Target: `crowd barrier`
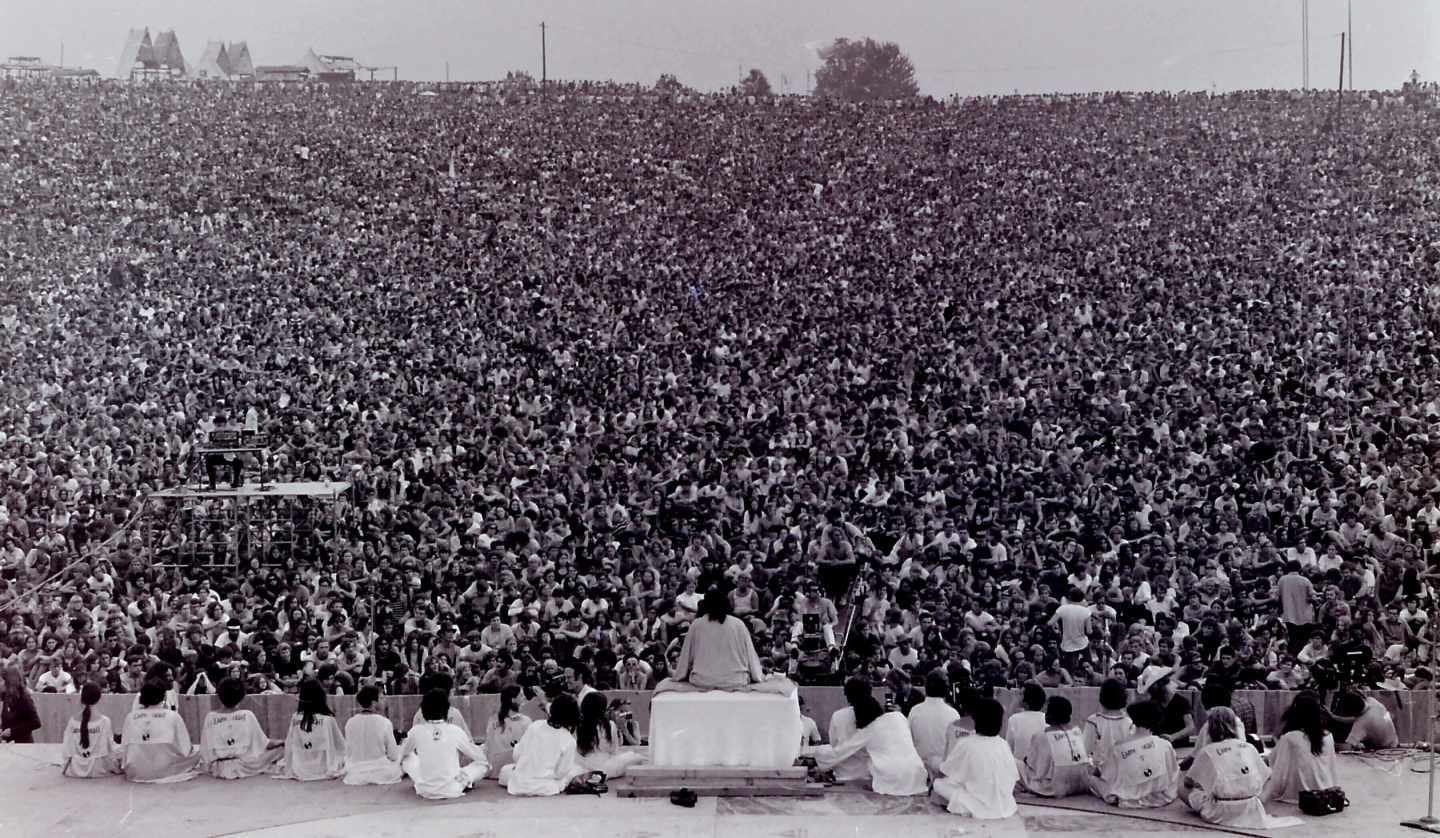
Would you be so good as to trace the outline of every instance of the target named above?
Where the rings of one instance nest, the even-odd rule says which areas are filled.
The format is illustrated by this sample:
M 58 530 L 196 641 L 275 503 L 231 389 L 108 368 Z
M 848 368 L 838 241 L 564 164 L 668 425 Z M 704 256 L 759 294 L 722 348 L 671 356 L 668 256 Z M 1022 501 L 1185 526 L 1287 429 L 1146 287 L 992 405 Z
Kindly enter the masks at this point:
M 1377 692 L 1372 693 L 1390 709 L 1402 744 L 1431 740 L 1427 720 L 1434 717 L 1434 692 Z M 34 699 L 43 727 L 34 734 L 37 742 L 61 742 L 67 720 L 82 710 L 78 695 L 34 694 Z M 283 739 L 296 706 L 295 695 L 248 696 L 241 707 L 254 711 L 269 736 Z M 1282 715 L 1296 693 L 1283 691 L 1239 691 L 1235 695 L 1248 699 L 1255 706 L 1260 736 L 1278 736 Z M 831 713 L 845 705 L 842 689 L 837 687 L 801 687 L 800 692 L 806 714 L 815 720 L 822 735 L 827 736 Z M 483 736 L 488 721 L 498 713 L 499 695 L 452 696 L 452 704 L 461 711 L 476 736 Z M 214 695 L 180 696 L 179 711 L 195 739 L 207 713 L 221 708 Z M 384 712 L 399 731 L 408 731 L 420 703 L 420 695 L 393 695 L 384 697 Z M 1067 697 L 1071 702 L 1076 722 L 1100 710 L 1098 688 L 1058 688 L 1047 690 L 1050 695 Z M 607 698 L 628 700 L 642 735 L 648 730 L 651 691 L 606 691 Z M 105 694 L 96 708 L 110 717 L 118 734 L 135 701 L 133 694 Z M 331 696 L 330 705 L 342 727 L 356 709 L 354 696 Z M 998 689 L 995 696 L 1011 713 L 1020 707 L 1020 690 Z M 536 718 L 543 715 L 533 701 L 520 709 Z M 1187 694 L 1193 706 L 1199 701 L 1197 693 Z

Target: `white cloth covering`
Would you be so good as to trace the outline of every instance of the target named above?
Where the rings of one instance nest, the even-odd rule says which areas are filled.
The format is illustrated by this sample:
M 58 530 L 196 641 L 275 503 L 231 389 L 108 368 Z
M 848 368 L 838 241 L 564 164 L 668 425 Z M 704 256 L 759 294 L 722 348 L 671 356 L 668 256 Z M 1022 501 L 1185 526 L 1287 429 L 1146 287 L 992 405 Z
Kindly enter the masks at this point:
M 218 779 L 242 779 L 270 773 L 283 754 L 282 749 L 269 747 L 269 739 L 252 711 L 243 709 L 209 712 L 202 725 L 199 748 L 201 768 Z
M 500 771 L 504 766 L 513 763 L 513 749 L 525 732 L 534 722 L 529 716 L 516 712 L 509 715 L 502 725 L 498 717 L 491 717 L 487 725 L 484 743 L 489 769 L 487 776 L 493 779 L 498 777 Z
M 1086 792 L 1092 767 L 1085 745 L 1085 735 L 1079 727 L 1043 730 L 1035 735 L 1020 766 L 1021 779 L 1028 790 L 1035 794 L 1048 797 L 1063 797 Z
M 1092 792 L 1110 804 L 1125 808 L 1158 808 L 1173 802 L 1178 795 L 1179 769 L 1173 746 L 1169 741 L 1148 732 L 1118 743 L 1111 753 L 1111 758 L 1104 763 L 1098 776 L 1092 775 L 1089 780 Z
M 382 785 L 400 782 L 403 774 L 399 760 L 401 748 L 395 739 L 393 724 L 386 716 L 372 712 L 361 712 L 353 716 L 347 721 L 344 734 L 347 753 L 343 782 L 348 785 Z
M 914 744 L 931 777 L 937 776 L 946 754 L 949 726 L 959 719 L 959 712 L 942 698 L 928 696 L 924 701 L 911 709 L 908 719 Z
M 682 767 L 723 766 L 765 768 L 789 768 L 799 755 L 802 725 L 797 692 L 786 695 L 713 691 L 709 692 L 669 692 L 655 695 L 651 701 L 649 738 L 653 765 Z
M 1025 710 L 1011 715 L 1005 720 L 1004 739 L 1014 755 L 1018 767 L 1023 764 L 1036 734 L 1043 732 L 1046 727 L 1044 711 Z
M 514 762 L 502 768 L 499 778 L 510 794 L 528 796 L 548 796 L 560 794 L 573 778 L 585 772 L 577 763 L 575 737 L 567 730 L 553 727 L 547 722 L 536 722 L 528 727 L 514 747 Z
M 425 799 L 447 799 L 459 797 L 485 775 L 488 765 L 483 749 L 475 744 L 465 730 L 447 721 L 426 721 L 410 729 L 401 753 L 401 761 L 405 772 L 413 780 L 416 793 Z M 472 762 L 462 767 L 460 763 L 460 755 L 468 757 Z
M 1272 817 L 1265 810 L 1260 798 L 1271 771 L 1255 748 L 1244 740 L 1232 739 L 1209 744 L 1195 752 L 1194 761 L 1185 778 L 1182 797 L 1187 805 L 1209 823 L 1243 828 L 1268 829 L 1295 826 L 1302 823 L 1301 819 L 1290 817 Z
M 829 726 L 830 745 L 838 746 L 855 735 L 856 727 L 854 711 L 852 707 L 847 706 L 835 711 L 832 715 Z M 836 765 L 832 770 L 837 781 L 846 782 L 870 779 L 870 770 L 867 756 L 863 753 L 857 753 Z
M 1300 790 L 1323 790 L 1336 786 L 1334 765 L 1335 759 L 1335 749 L 1333 737 L 1327 732 L 1324 737 L 1322 751 L 1318 756 L 1312 753 L 1309 739 L 1303 731 L 1296 730 L 1285 733 L 1277 740 L 1275 748 L 1269 752 L 1271 775 L 1263 796 L 1267 800 L 1277 800 L 1289 803 L 1297 802 Z
M 314 717 L 311 730 L 305 732 L 301 725 L 301 714 L 295 713 L 292 718 L 285 742 L 284 753 L 274 776 L 278 779 L 290 779 L 308 781 L 336 779 L 343 775 L 346 753 L 345 742 L 337 721 L 333 716 L 320 715 Z
M 949 813 L 983 819 L 1003 819 L 1015 815 L 1018 810 L 1014 797 L 1014 787 L 1019 777 L 1013 753 L 1003 738 L 996 736 L 968 735 L 957 740 L 941 767 L 943 776 L 934 782 L 934 795 L 945 803 Z
M 120 755 L 116 752 L 111 721 L 108 716 L 92 709 L 92 714 L 88 725 L 89 747 L 82 747 L 80 742 L 81 724 L 79 714 L 67 722 L 62 745 L 62 772 L 64 776 L 75 778 L 94 778 L 113 775 L 122 772 Z
M 840 744 L 819 747 L 814 753 L 819 769 L 829 770 L 853 755 L 864 753 L 868 759 L 872 790 L 878 794 L 905 796 L 925 793 L 928 785 L 928 774 L 913 741 L 907 719 L 896 710 L 883 714 Z
M 1100 768 L 1108 760 L 1115 745 L 1134 736 L 1136 731 L 1134 724 L 1124 709 L 1112 713 L 1108 712 L 1100 712 L 1090 715 L 1082 727 L 1087 752 L 1096 768 Z
M 151 783 L 169 783 L 190 780 L 196 776 L 196 768 L 200 755 L 194 748 L 188 730 L 179 714 L 162 706 L 133 711 L 127 718 L 122 731 L 123 764 L 127 778 L 134 782 Z

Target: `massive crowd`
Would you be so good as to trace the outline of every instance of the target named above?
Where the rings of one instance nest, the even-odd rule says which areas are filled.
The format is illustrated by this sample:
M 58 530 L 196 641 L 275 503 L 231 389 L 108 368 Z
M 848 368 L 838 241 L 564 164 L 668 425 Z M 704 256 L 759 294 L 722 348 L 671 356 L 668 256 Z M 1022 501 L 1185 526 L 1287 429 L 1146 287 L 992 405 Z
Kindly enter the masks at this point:
M 982 685 L 1155 680 L 1284 688 L 1349 681 L 1405 688 L 1428 684 L 1440 438 L 1436 113 L 1365 98 L 1269 93 L 850 106 L 795 98 L 566 96 L 509 101 L 360 85 L 351 88 L 15 87 L 0 95 L 0 571 L 1 658 L 28 690 L 67 692 L 88 681 L 132 693 L 159 661 L 191 692 L 238 675 L 252 693 L 292 689 L 309 675 L 333 692 L 376 680 L 389 692 L 417 692 L 426 673 L 448 674 L 459 694 L 538 686 L 566 671 L 604 688 L 648 688 L 664 677 L 705 590 L 724 588 L 772 667 L 802 678 L 839 670 L 908 691 L 938 666 Z M 139 526 L 141 497 L 186 480 L 199 427 L 252 415 L 269 437 L 268 480 L 348 480 L 346 502 L 314 509 L 315 526 L 285 555 L 260 555 L 237 530 L 211 566 L 194 562 L 193 530 Z

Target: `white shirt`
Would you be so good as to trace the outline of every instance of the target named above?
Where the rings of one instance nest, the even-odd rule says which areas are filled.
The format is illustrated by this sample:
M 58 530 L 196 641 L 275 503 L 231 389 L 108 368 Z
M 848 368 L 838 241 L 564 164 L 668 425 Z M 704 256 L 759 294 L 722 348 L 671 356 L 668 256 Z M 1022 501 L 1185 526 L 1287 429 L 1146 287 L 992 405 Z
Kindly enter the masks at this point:
M 48 689 L 52 689 L 57 693 L 75 693 L 76 689 L 73 677 L 62 670 L 58 675 L 53 674 L 47 670 L 38 677 L 37 684 L 37 691 L 44 692 Z
M 937 774 L 946 754 L 947 734 L 950 725 L 959 719 L 959 712 L 942 698 L 928 696 L 922 703 L 912 708 L 909 717 L 909 724 L 915 747 L 932 776 Z
M 482 775 L 489 769 L 484 751 L 473 743 L 467 733 L 459 727 L 448 722 L 426 721 L 409 730 L 401 756 L 403 761 L 412 754 L 417 758 L 406 765 L 406 770 L 413 780 L 417 795 L 432 799 L 459 797 L 469 784 L 462 775 L 459 757 L 464 754 L 477 766 L 476 773 Z
M 816 752 L 817 764 L 822 770 L 833 768 L 852 756 L 863 753 L 868 757 L 872 781 L 872 789 L 877 794 L 907 796 L 926 793 L 928 786 L 928 775 L 924 764 L 915 746 L 907 719 L 896 710 L 883 714 L 839 745 L 827 746 Z
M 1043 711 L 1022 711 L 1013 714 L 1006 719 L 1004 731 L 1004 739 L 1011 750 L 1017 763 L 1023 763 L 1036 734 L 1046 730 L 1045 715 Z
M 507 790 L 513 795 L 535 795 L 546 796 L 559 794 L 571 780 L 581 772 L 577 762 L 577 744 L 573 734 L 542 721 L 530 725 L 515 746 L 513 768 L 506 779 Z

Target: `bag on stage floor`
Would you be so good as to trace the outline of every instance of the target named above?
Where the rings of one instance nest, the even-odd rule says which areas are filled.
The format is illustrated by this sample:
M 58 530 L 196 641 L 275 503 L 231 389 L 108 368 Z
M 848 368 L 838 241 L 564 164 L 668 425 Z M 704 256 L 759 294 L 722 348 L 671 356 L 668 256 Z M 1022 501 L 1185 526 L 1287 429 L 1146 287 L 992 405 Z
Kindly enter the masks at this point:
M 1337 786 L 1329 789 L 1317 790 L 1302 790 L 1299 794 L 1299 807 L 1303 813 L 1313 816 L 1321 816 L 1338 813 L 1349 807 L 1349 802 L 1343 790 Z

